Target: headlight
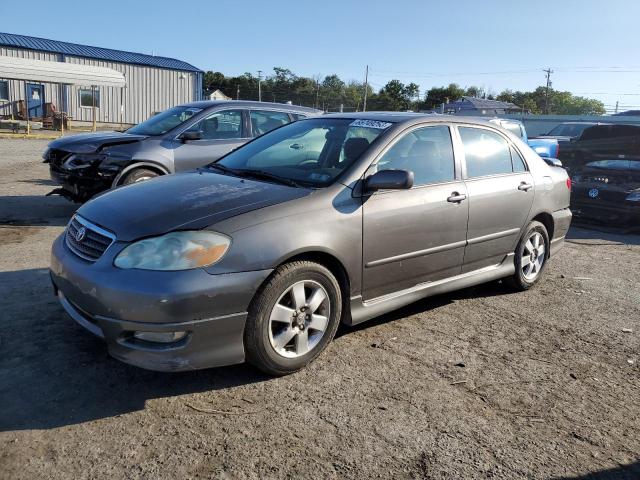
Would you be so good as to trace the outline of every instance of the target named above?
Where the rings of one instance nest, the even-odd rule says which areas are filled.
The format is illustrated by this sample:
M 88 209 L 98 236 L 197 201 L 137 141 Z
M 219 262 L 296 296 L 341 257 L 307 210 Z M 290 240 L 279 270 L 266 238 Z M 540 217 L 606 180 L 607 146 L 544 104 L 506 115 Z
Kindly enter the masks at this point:
M 226 254 L 231 242 L 229 237 L 218 233 L 206 231 L 179 231 L 152 238 L 145 239 L 131 244 L 118 254 L 114 262 L 114 266 L 125 269 L 137 269 L 171 271 L 192 269 L 211 265 L 219 261 Z
M 636 191 L 631 192 L 626 198 L 627 201 L 640 202 L 640 190 L 636 190 Z
M 81 169 L 90 167 L 95 164 L 100 162 L 105 159 L 105 155 L 101 154 L 71 154 L 68 158 L 63 164 L 64 169 Z

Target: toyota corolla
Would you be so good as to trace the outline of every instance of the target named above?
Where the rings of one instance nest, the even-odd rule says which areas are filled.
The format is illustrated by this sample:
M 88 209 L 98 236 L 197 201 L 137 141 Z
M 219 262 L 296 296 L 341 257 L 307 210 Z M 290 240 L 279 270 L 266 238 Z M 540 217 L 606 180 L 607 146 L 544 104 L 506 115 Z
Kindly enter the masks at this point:
M 281 375 L 298 370 L 317 357 L 331 341 L 340 323 L 353 325 L 428 296 L 504 278 L 515 288 L 524 291 L 539 281 L 550 258 L 562 245 L 571 220 L 569 201 L 571 184 L 564 169 L 550 166 L 518 138 L 497 125 L 480 120 L 412 114 L 362 113 L 328 115 L 295 122 L 263 135 L 213 163 L 195 171 L 163 177 L 113 190 L 81 206 L 52 248 L 51 276 L 56 294 L 69 315 L 92 333 L 104 338 L 112 356 L 128 363 L 155 370 L 170 371 L 204 368 L 248 361 L 270 374 Z

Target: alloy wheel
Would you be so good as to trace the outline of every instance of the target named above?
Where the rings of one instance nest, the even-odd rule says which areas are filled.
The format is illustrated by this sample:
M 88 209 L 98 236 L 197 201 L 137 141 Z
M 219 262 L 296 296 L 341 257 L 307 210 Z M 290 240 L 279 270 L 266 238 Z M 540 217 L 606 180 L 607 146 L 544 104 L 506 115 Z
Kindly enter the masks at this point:
M 541 233 L 534 231 L 530 236 L 524 246 L 521 259 L 521 266 L 524 278 L 528 281 L 532 281 L 539 275 L 546 257 L 546 247 L 544 239 Z
M 287 358 L 296 358 L 306 354 L 319 344 L 328 326 L 330 313 L 330 300 L 326 289 L 318 282 L 311 280 L 303 280 L 291 285 L 279 298 L 272 309 L 269 319 L 269 338 L 272 348 L 280 355 Z

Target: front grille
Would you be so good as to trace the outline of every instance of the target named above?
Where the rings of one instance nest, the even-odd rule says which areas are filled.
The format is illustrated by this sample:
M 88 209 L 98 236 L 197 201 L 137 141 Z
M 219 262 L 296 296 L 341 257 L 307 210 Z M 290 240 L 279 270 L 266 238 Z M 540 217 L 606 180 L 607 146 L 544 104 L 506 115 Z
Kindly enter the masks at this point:
M 95 261 L 102 256 L 102 255 L 115 239 L 113 234 L 97 226 L 77 215 L 75 215 L 69 224 L 65 235 L 66 243 L 70 250 L 77 255 L 82 258 L 89 261 Z
M 61 167 L 64 162 L 72 153 L 61 150 L 53 149 L 48 150 L 46 161 L 47 159 L 50 163 L 56 166 Z

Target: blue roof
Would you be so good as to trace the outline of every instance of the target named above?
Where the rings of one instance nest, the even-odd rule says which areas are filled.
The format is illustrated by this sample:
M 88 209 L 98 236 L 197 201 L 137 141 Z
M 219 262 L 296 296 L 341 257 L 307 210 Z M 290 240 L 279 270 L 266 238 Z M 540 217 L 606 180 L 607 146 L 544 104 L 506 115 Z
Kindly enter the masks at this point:
M 176 59 L 151 55 L 97 47 L 83 45 L 47 39 L 28 36 L 4 33 L 0 33 L 0 46 L 6 46 L 48 52 L 72 56 L 148 66 L 169 69 L 186 71 L 201 72 L 201 70 L 188 63 Z

